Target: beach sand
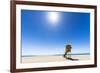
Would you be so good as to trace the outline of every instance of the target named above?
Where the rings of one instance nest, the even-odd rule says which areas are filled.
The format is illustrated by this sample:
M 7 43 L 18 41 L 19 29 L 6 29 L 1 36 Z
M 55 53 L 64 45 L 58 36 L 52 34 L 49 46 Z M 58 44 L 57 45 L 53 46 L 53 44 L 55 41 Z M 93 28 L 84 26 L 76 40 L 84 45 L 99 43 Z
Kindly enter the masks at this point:
M 41 56 L 23 56 L 21 62 L 24 63 L 35 63 L 48 62 L 54 62 L 67 61 L 65 60 L 69 61 L 71 61 L 67 59 L 62 56 L 54 56 L 56 55 L 52 56 L 53 55 L 49 56 L 47 55 L 43 55 Z M 78 59 L 78 61 L 86 60 L 90 60 L 90 55 L 72 55 L 71 58 L 76 59 Z

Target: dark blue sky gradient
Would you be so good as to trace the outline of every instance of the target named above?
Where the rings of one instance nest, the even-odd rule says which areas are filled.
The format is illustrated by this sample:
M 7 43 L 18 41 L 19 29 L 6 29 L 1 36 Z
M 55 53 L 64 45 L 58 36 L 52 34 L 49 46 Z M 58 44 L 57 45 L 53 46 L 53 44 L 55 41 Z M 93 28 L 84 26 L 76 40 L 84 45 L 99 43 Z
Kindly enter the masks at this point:
M 58 23 L 55 23 L 58 25 L 55 27 L 51 26 L 52 22 L 51 24 L 49 20 L 47 17 L 50 11 L 44 11 L 28 10 L 21 10 L 21 21 L 22 27 L 21 25 L 22 31 L 22 55 L 47 55 L 58 54 L 62 54 L 64 53 L 65 45 L 69 43 L 72 44 L 72 52 L 75 53 L 89 53 L 90 49 L 90 14 L 88 13 L 70 12 L 57 12 L 59 15 Z

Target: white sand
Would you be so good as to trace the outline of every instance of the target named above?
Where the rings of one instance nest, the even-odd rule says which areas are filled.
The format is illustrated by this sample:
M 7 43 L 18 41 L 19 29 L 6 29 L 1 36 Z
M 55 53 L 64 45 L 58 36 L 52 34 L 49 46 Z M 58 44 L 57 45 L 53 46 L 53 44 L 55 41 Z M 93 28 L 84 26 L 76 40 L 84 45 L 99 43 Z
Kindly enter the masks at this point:
M 67 59 L 62 56 L 30 56 L 28 57 L 22 57 L 22 63 L 33 63 L 46 62 L 53 62 L 66 61 Z M 80 59 L 77 61 L 84 60 L 90 60 L 90 56 L 88 55 L 72 55 L 71 58 L 76 59 Z M 68 61 L 69 61 L 69 60 L 68 59 Z

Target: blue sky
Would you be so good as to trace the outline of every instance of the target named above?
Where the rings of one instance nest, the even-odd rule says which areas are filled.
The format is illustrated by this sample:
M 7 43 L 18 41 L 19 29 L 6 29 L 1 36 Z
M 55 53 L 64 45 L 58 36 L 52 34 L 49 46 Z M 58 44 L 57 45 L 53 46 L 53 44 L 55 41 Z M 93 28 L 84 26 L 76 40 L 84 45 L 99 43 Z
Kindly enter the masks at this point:
M 47 55 L 60 54 L 64 54 L 65 45 L 67 44 L 71 44 L 72 46 L 72 53 L 89 53 L 90 49 L 90 14 L 88 13 L 71 12 L 62 12 L 46 11 L 27 10 L 21 10 L 21 28 L 22 28 L 21 32 L 22 38 L 21 37 L 22 45 L 22 55 Z

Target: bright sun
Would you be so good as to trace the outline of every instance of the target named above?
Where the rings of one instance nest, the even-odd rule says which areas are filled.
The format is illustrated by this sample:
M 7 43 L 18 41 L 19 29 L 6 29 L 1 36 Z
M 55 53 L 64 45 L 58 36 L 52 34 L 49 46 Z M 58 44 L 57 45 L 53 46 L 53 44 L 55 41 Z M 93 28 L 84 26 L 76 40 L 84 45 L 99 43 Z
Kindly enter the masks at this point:
M 49 12 L 48 15 L 48 19 L 52 26 L 54 26 L 58 25 L 57 22 L 58 24 L 59 18 L 59 13 L 57 12 Z

